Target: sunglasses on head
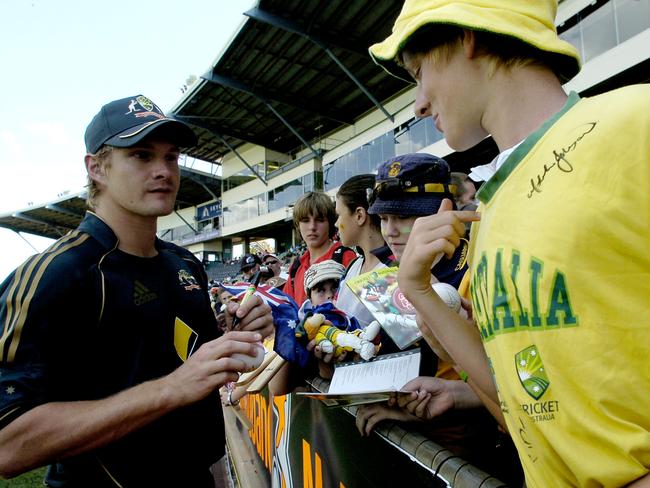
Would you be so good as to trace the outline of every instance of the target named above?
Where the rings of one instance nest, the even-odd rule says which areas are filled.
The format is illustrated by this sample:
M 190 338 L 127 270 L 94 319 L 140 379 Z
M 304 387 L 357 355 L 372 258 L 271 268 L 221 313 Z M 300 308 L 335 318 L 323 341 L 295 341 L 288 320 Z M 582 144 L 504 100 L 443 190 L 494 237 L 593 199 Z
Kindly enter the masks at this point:
M 274 265 L 279 263 L 279 261 L 277 260 L 269 260 L 271 261 L 266 261 L 262 264 L 267 265 Z
M 419 192 L 430 193 L 450 196 L 453 197 L 456 193 L 456 186 L 446 183 L 435 183 L 433 182 L 448 178 L 448 168 L 440 162 L 434 162 L 415 175 L 410 179 L 404 178 L 390 177 L 377 182 L 372 192 L 368 188 L 367 195 L 369 203 L 372 204 L 377 197 L 384 200 L 404 197 L 403 193 Z
M 372 203 L 377 198 L 384 200 L 396 199 L 401 197 L 406 193 L 417 193 L 421 192 L 435 194 L 444 195 L 452 197 L 456 192 L 456 186 L 451 184 L 444 183 L 419 183 L 409 180 L 405 180 L 397 178 L 389 178 L 378 182 L 373 190 L 371 196 L 369 193 L 369 202 Z

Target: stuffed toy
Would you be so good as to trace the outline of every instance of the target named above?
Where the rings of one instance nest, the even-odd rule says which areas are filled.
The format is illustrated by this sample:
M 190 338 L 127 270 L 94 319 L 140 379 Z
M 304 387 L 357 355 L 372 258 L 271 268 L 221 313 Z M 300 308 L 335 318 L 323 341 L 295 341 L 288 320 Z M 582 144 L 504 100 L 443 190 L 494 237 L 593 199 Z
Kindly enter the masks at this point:
M 376 321 L 372 323 L 365 329 L 357 329 L 352 332 L 347 332 L 336 327 L 320 313 L 316 313 L 304 319 L 302 326 L 296 329 L 296 337 L 301 338 L 304 334 L 310 342 L 314 340 L 324 353 L 334 353 L 335 358 L 347 351 L 353 351 L 359 354 L 362 359 L 368 360 L 375 356 L 379 348 L 372 342 L 378 334 L 380 326 Z

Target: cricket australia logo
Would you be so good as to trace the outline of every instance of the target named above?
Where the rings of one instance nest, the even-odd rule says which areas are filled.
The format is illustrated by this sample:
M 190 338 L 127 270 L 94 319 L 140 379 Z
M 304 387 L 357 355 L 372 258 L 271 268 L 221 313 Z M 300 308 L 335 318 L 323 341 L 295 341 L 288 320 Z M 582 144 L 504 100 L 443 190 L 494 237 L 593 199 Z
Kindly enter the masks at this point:
M 154 105 L 152 101 L 146 97 L 141 95 L 136 98 L 137 102 L 147 111 L 151 111 L 154 109 Z
M 521 383 L 526 392 L 533 398 L 537 400 L 545 393 L 549 386 L 550 382 L 547 375 L 540 355 L 535 345 L 533 345 L 521 351 L 515 355 L 515 364 L 518 376 Z
M 165 118 L 162 112 L 151 100 L 144 96 L 141 95 L 131 100 L 128 106 L 128 110 L 125 114 L 127 115 L 132 114 L 137 118 L 155 117 L 157 119 Z
M 195 278 L 187 271 L 183 269 L 178 271 L 178 277 L 180 285 L 184 287 L 188 291 L 195 289 L 200 289 L 200 286 Z

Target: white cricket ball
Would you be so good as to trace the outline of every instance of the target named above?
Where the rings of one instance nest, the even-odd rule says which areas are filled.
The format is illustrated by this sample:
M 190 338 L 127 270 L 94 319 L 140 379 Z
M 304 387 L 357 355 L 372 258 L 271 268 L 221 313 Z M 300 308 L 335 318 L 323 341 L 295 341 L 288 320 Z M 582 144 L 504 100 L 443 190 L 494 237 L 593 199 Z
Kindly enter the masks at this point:
M 231 359 L 236 359 L 242 361 L 246 365 L 245 372 L 252 371 L 256 369 L 262 364 L 265 354 L 265 350 L 262 344 L 258 343 L 255 348 L 255 356 L 248 355 L 239 353 L 235 353 L 231 355 Z
M 461 307 L 461 299 L 459 294 L 457 290 L 453 286 L 446 283 L 439 282 L 432 284 L 432 288 L 449 308 L 456 312 L 459 312 Z

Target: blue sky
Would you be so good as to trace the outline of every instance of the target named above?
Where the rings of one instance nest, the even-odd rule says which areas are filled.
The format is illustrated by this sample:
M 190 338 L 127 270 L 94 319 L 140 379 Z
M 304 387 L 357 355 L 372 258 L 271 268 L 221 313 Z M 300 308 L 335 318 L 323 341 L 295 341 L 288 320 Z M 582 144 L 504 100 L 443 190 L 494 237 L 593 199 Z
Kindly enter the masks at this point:
M 164 110 L 169 110 L 182 96 L 180 88 L 190 75 L 200 76 L 209 68 L 244 20 L 242 13 L 253 5 L 253 0 L 110 0 L 0 0 L 0 17 L 4 20 L 0 33 L 0 56 L 3 74 L 0 78 L 1 107 L 0 128 L 0 215 L 53 199 L 61 192 L 81 190 L 85 182 L 83 133 L 87 124 L 103 104 L 112 100 L 142 93 L 153 100 Z M 13 232 L 0 228 L 0 281 L 35 251 L 26 242 Z M 36 249 L 43 250 L 52 241 L 25 236 Z

